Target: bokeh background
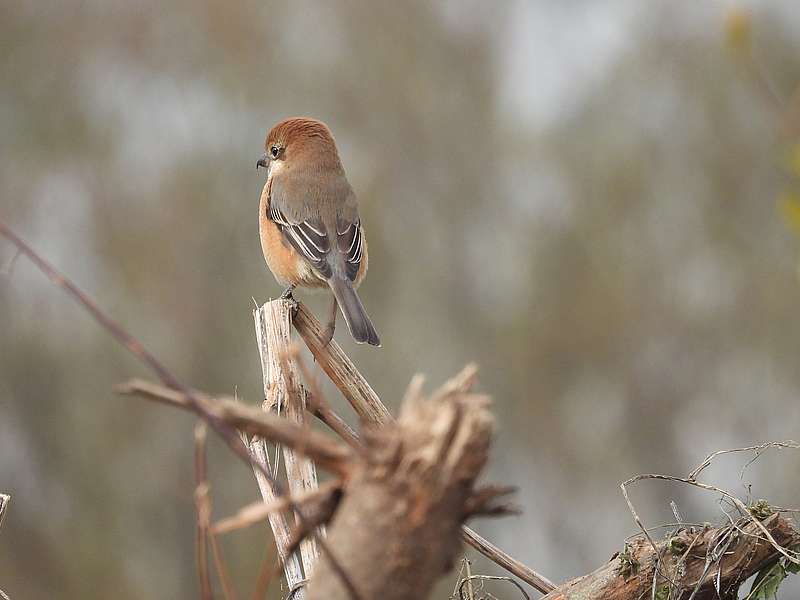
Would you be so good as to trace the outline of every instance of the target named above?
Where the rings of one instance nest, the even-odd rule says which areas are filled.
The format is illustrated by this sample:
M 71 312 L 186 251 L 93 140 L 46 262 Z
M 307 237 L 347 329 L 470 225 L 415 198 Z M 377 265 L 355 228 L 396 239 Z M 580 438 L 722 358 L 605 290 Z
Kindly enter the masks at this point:
M 482 367 L 481 389 L 493 395 L 498 428 L 488 480 L 518 485 L 522 517 L 475 523 L 477 530 L 557 582 L 587 572 L 605 561 L 635 529 L 617 485 L 637 472 L 686 473 L 713 450 L 799 436 L 800 332 L 798 271 L 800 208 L 800 11 L 795 0 L 693 1 L 321 2 L 98 0 L 50 2 L 3 1 L 0 13 L 0 216 L 141 339 L 187 384 L 258 403 L 261 379 L 250 310 L 281 291 L 263 264 L 257 233 L 257 204 L 265 173 L 254 170 L 268 127 L 287 115 L 310 115 L 327 121 L 334 132 L 368 230 L 371 270 L 361 295 L 385 342 L 381 350 L 355 346 L 342 328 L 336 335 L 389 406 L 394 408 L 412 374 L 423 371 L 432 387 L 473 359 Z M 148 373 L 4 241 L 0 243 L 0 489 L 14 495 L 0 538 L 0 587 L 13 598 L 195 598 L 192 417 L 111 393 L 113 383 Z M 724 457 L 707 472 L 709 481 L 786 506 L 800 504 L 800 455 L 775 451 L 739 474 L 746 457 Z M 723 519 L 717 497 L 652 482 L 635 488 L 633 498 L 648 525 L 671 521 L 670 499 L 690 522 Z M 211 475 L 217 517 L 257 497 L 252 473 L 217 443 L 211 443 Z M 263 528 L 226 536 L 224 552 L 241 595 L 249 594 L 270 539 Z M 474 571 L 501 574 L 477 558 Z M 781 593 L 793 598 L 800 588 L 790 581 Z M 455 573 L 439 595 L 449 596 Z

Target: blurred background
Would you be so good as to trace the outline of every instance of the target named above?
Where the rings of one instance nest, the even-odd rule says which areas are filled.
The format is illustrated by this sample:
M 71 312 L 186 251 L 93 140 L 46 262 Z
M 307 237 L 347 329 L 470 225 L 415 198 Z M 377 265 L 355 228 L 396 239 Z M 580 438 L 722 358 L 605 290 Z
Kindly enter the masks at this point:
M 641 471 L 684 475 L 711 451 L 798 436 L 800 195 L 800 18 L 796 0 L 732 1 L 618 1 L 268 2 L 75 0 L 40 2 L 5 1 L 0 9 L 0 216 L 141 339 L 187 384 L 259 403 L 261 377 L 252 324 L 253 299 L 262 302 L 282 291 L 264 266 L 257 233 L 257 204 L 265 173 L 254 168 L 270 125 L 288 115 L 312 115 L 331 125 L 369 233 L 371 271 L 360 293 L 385 342 L 382 349 L 356 346 L 341 326 L 336 337 L 393 410 L 413 373 L 424 372 L 432 388 L 473 359 L 481 365 L 481 388 L 493 396 L 498 431 L 487 480 L 518 485 L 522 517 L 474 523 L 478 531 L 557 582 L 602 565 L 636 529 L 617 485 Z M 111 393 L 115 382 L 150 374 L 5 241 L 0 242 L 0 488 L 14 497 L 0 537 L 0 587 L 13 598 L 195 598 L 192 417 Z M 800 453 L 773 452 L 740 473 L 747 456 L 724 457 L 705 473 L 709 481 L 780 506 L 800 505 Z M 647 525 L 671 521 L 670 499 L 690 522 L 723 520 L 717 498 L 666 484 L 644 483 L 631 494 Z M 221 517 L 258 496 L 251 472 L 214 440 L 210 448 L 215 516 Z M 241 595 L 249 595 L 270 538 L 262 527 L 224 537 L 225 554 Z M 476 572 L 502 573 L 476 556 Z M 800 586 L 789 580 L 781 593 L 795 598 Z M 330 400 L 350 417 L 341 399 L 328 387 Z M 312 308 L 323 311 L 328 299 L 310 297 Z M 439 594 L 448 597 L 456 573 Z

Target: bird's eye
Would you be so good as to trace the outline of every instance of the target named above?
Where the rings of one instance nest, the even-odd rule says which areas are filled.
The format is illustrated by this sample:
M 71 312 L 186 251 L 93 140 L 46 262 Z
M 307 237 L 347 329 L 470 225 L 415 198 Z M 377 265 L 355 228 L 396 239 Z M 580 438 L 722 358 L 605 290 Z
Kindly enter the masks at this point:
M 273 158 L 277 158 L 279 156 L 281 149 L 279 146 L 275 145 L 270 148 L 270 153 Z

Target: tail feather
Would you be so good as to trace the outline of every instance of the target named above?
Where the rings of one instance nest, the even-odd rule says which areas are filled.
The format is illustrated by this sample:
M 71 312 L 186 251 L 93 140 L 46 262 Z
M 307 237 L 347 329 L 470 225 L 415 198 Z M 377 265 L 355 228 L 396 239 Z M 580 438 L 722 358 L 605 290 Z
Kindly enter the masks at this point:
M 357 343 L 366 343 L 376 346 L 380 346 L 380 339 L 356 292 L 352 286 L 351 282 L 347 279 L 335 275 L 327 281 L 338 303 L 346 322 L 349 331 Z

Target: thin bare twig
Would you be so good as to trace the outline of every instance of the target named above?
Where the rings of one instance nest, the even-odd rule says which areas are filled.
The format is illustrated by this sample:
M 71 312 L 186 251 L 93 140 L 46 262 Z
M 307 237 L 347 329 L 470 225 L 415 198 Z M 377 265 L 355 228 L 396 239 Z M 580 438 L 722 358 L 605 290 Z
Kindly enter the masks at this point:
M 235 600 L 238 596 L 234 585 L 224 561 L 223 555 L 217 538 L 214 532 L 209 529 L 209 540 L 212 552 L 213 561 L 222 585 L 223 593 L 226 600 Z
M 217 534 L 222 534 L 248 527 L 266 520 L 270 514 L 287 509 L 289 500 L 284 497 L 278 499 L 274 502 L 269 503 L 261 501 L 252 503 L 243 507 L 232 516 L 219 520 L 211 526 L 211 531 Z M 305 504 L 322 500 L 341 487 L 341 481 L 335 480 L 322 483 L 318 489 L 304 491 L 304 493 L 292 496 L 292 501 L 301 506 Z
M 753 446 L 715 451 L 707 456 L 702 463 L 690 472 L 687 478 L 692 481 L 696 480 L 699 474 L 708 467 L 709 467 L 716 457 L 727 454 L 753 451 L 755 454 L 753 458 L 744 465 L 740 474 L 740 478 L 745 469 L 756 460 L 757 460 L 764 451 L 771 448 L 784 449 L 800 449 L 800 444 L 792 440 L 788 440 L 781 442 L 768 442 Z
M 273 578 L 280 569 L 280 559 L 276 556 L 270 560 L 271 551 L 274 547 L 277 554 L 277 547 L 270 542 L 266 546 L 267 552 L 261 563 L 252 598 L 252 600 L 265 600 L 269 586 Z
M 800 560 L 796 557 L 789 554 L 786 549 L 779 545 L 774 539 L 770 533 L 758 519 L 753 516 L 747 506 L 740 500 L 722 488 L 681 477 L 656 474 L 642 474 L 629 479 L 620 485 L 624 498 L 635 521 L 650 542 L 654 543 L 644 527 L 627 493 L 627 487 L 636 482 L 649 479 L 682 483 L 709 491 L 715 492 L 726 498 L 754 523 L 762 532 L 773 547 L 790 561 L 796 564 L 800 564 Z
M 524 581 L 540 592 L 545 594 L 555 589 L 555 584 L 545 577 L 513 557 L 467 526 L 462 526 L 462 539 L 469 545 L 489 559 Z
M 195 474 L 195 503 L 197 515 L 196 538 L 196 557 L 198 578 L 200 586 L 200 595 L 203 600 L 209 600 L 213 599 L 212 585 L 208 563 L 208 526 L 210 519 L 210 508 L 208 500 L 208 486 L 206 472 L 205 442 L 207 431 L 205 423 L 200 421 L 195 425 L 194 434 L 194 440 L 195 450 L 194 454 Z
M 319 365 L 348 401 L 362 420 L 368 423 L 384 424 L 393 421 L 391 414 L 369 384 L 335 340 L 326 340 L 322 326 L 313 314 L 302 302 L 298 302 L 296 311 L 293 316 L 292 323 L 304 341 Z
M 194 391 L 195 396 L 208 412 L 213 414 L 220 420 L 250 435 L 257 435 L 273 442 L 288 445 L 307 455 L 325 468 L 339 475 L 347 474 L 347 465 L 352 457 L 351 450 L 318 432 L 307 430 L 272 413 L 236 401 L 228 397 L 212 397 L 205 393 Z M 139 379 L 133 379 L 113 387 L 116 393 L 127 395 L 134 395 L 181 408 L 187 408 L 188 399 L 183 393 L 162 385 Z
M 310 388 L 307 409 L 336 433 L 353 448 L 360 448 L 357 434 L 345 421 L 334 412 L 324 395 L 317 379 L 308 367 L 299 352 L 295 350 L 292 356 L 304 379 Z
M 19 257 L 21 252 L 16 248 L 15 252 L 6 264 L 0 270 L 0 274 L 5 275 L 12 275 L 16 262 Z
M 470 576 L 463 578 L 459 585 L 458 593 L 461 600 L 467 600 L 467 597 L 465 597 L 463 588 L 466 583 L 470 587 L 473 581 L 504 581 L 513 584 L 520 592 L 526 600 L 530 600 L 530 597 L 522 586 L 516 581 L 513 578 L 501 576 L 477 575 L 470 575 Z
M 356 432 L 337 414 L 328 406 L 317 404 L 313 408 L 311 413 L 326 425 L 352 448 L 357 449 L 361 448 Z
M 218 433 L 234 452 L 238 456 L 248 463 L 253 462 L 234 429 L 222 423 L 205 409 L 190 389 L 185 386 L 148 350 L 119 324 L 103 312 L 96 303 L 71 281 L 53 267 L 20 238 L 0 220 L 0 234 L 10 240 L 20 252 L 24 255 L 57 286 L 71 296 L 116 340 L 154 371 L 160 380 L 167 386 L 183 393 L 186 399 L 186 407 L 200 416 Z
M 711 454 L 685 478 L 655 474 L 645 474 L 636 476 L 620 484 L 623 496 L 634 519 L 655 550 L 655 544 L 641 520 L 628 494 L 627 488 L 634 483 L 647 479 L 678 482 L 705 490 L 714 492 L 719 494 L 737 508 L 741 514 L 749 519 L 762 533 L 772 546 L 790 562 L 800 565 L 800 558 L 796 557 L 796 552 L 790 551 L 778 544 L 760 520 L 754 516 L 748 506 L 737 497 L 725 490 L 716 486 L 700 482 L 696 479 L 700 472 L 709 466 L 715 457 L 725 454 L 737 452 L 756 451 L 756 458 L 767 448 L 784 448 L 799 449 L 800 445 L 793 441 L 771 442 L 749 447 L 718 451 Z
M 350 454 L 348 449 L 330 440 L 322 434 L 308 430 L 275 415 L 241 403 L 229 398 L 214 399 L 203 393 L 195 392 L 195 398 L 209 412 L 216 415 L 222 421 L 237 427 L 243 431 L 260 435 L 273 441 L 288 445 L 308 454 L 321 464 L 340 474 L 346 473 Z M 147 381 L 134 379 L 114 387 L 117 393 L 139 395 L 148 399 L 183 408 L 187 408 L 188 398 L 184 393 Z M 277 498 L 287 496 L 280 487 L 276 487 L 277 482 L 263 463 L 256 461 L 259 466 L 258 473 L 263 475 Z M 287 507 L 297 514 L 299 509 L 291 498 L 287 498 Z M 304 529 L 308 523 L 304 516 L 299 526 Z M 325 542 L 317 542 L 324 550 Z M 335 569 L 339 566 L 337 561 L 332 563 Z M 316 532 L 312 531 L 311 535 L 316 537 Z
M 468 600 L 475 600 L 474 588 L 472 582 L 471 562 L 464 556 L 464 569 L 466 573 L 467 585 L 467 592 Z M 459 596 L 463 595 L 461 591 L 463 588 L 463 580 L 458 587 L 459 591 Z
M 208 483 L 206 449 L 207 427 L 205 422 L 199 420 L 194 429 L 195 451 L 195 478 L 196 482 L 195 501 L 197 509 L 198 544 L 198 567 L 201 584 L 201 595 L 208 593 L 212 598 L 210 577 L 208 570 L 207 558 L 208 548 L 210 546 L 215 567 L 223 589 L 223 595 L 226 600 L 236 600 L 237 594 L 231 580 L 215 535 L 210 526 L 212 507 L 210 492 L 210 484 Z

